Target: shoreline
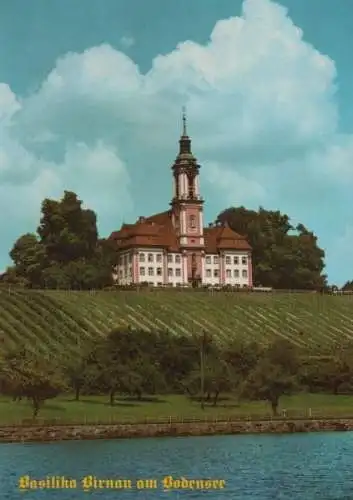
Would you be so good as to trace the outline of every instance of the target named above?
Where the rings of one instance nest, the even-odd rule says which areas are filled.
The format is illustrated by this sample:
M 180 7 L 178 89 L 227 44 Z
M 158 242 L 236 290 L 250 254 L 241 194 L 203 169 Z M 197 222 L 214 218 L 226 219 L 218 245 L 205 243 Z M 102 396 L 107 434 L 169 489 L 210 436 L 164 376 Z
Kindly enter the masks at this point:
M 93 424 L 71 425 L 0 426 L 0 443 L 56 442 L 70 440 L 120 439 L 157 437 L 189 437 L 213 435 L 255 434 L 259 433 L 272 434 L 332 431 L 353 431 L 353 418 L 341 418 L 331 419 L 292 419 L 274 420 L 240 421 L 172 423 L 125 424 Z

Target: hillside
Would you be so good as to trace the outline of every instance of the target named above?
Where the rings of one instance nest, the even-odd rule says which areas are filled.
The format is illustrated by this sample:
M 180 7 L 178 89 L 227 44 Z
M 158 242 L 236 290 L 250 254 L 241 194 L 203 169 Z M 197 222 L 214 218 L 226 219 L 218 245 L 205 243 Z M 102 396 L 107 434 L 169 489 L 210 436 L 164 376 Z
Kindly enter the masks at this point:
M 70 356 L 75 354 L 87 339 L 108 333 L 112 328 L 125 325 L 145 329 L 168 329 L 177 334 L 197 333 L 204 329 L 215 335 L 222 343 L 233 337 L 252 339 L 264 343 L 277 336 L 287 338 L 298 346 L 310 348 L 313 352 L 327 352 L 336 344 L 353 340 L 353 296 L 323 296 L 315 294 L 252 294 L 240 293 L 177 291 L 129 292 L 96 292 L 38 291 L 0 289 L 0 324 L 1 348 L 5 350 L 24 340 L 33 348 L 41 352 L 50 351 L 60 355 Z

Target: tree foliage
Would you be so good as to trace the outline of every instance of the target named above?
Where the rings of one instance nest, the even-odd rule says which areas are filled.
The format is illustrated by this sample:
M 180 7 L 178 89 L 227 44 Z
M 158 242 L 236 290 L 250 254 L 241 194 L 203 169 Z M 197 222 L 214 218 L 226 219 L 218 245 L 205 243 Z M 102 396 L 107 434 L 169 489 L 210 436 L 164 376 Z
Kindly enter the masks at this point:
M 326 277 L 323 273 L 324 267 L 324 251 L 317 245 L 317 237 L 302 224 L 293 227 L 288 216 L 278 211 L 269 211 L 260 207 L 258 211 L 250 210 L 243 207 L 225 209 L 218 215 L 217 222 L 227 223 L 236 232 L 246 237 L 253 250 L 252 256 L 253 260 L 253 274 L 254 284 L 279 289 L 321 289 L 326 285 Z
M 13 268 L 8 270 L 6 281 L 20 283 L 33 288 L 84 289 L 101 288 L 112 284 L 112 267 L 115 261 L 115 253 L 110 242 L 98 238 L 96 216 L 93 211 L 82 207 L 82 202 L 75 193 L 66 191 L 60 201 L 46 199 L 42 202 L 40 223 L 36 234 L 26 234 L 19 237 L 9 253 L 14 263 Z
M 265 401 L 270 404 L 274 415 L 278 414 L 281 397 L 297 391 L 321 392 L 335 394 L 353 394 L 353 347 L 352 343 L 340 344 L 330 356 L 322 357 L 314 356 L 284 339 L 279 338 L 266 347 L 259 345 L 253 341 L 235 341 L 227 345 L 219 345 L 208 335 L 204 344 L 200 342 L 202 336 L 193 335 L 178 337 L 167 331 L 149 331 L 120 327 L 112 330 L 108 336 L 98 338 L 80 350 L 75 359 L 61 360 L 40 356 L 26 348 L 20 347 L 4 356 L 0 365 L 0 392 L 14 399 L 25 398 L 31 402 L 35 418 L 46 400 L 65 392 L 76 394 L 74 399 L 79 400 L 81 394 L 106 394 L 111 405 L 116 405 L 119 397 L 140 400 L 149 395 L 184 394 L 193 399 L 200 399 L 205 406 L 221 404 L 221 396 L 230 393 L 244 399 Z M 201 371 L 201 351 L 203 355 L 203 363 Z
M 24 397 L 31 401 L 33 409 L 33 418 L 37 416 L 39 411 L 45 400 L 53 398 L 65 390 L 67 386 L 65 380 L 62 375 L 60 368 L 55 365 L 52 360 L 39 357 L 24 348 L 19 349 L 8 353 L 2 361 L 0 369 L 0 385 L 2 393 L 12 396 L 13 398 Z
M 277 415 L 277 411 L 279 402 L 281 396 L 291 394 L 297 386 L 297 379 L 296 375 L 299 367 L 299 361 L 294 347 L 290 343 L 283 340 L 276 340 L 264 350 L 255 367 L 249 374 L 242 385 L 241 396 L 254 400 L 264 400 L 270 403 L 274 415 Z

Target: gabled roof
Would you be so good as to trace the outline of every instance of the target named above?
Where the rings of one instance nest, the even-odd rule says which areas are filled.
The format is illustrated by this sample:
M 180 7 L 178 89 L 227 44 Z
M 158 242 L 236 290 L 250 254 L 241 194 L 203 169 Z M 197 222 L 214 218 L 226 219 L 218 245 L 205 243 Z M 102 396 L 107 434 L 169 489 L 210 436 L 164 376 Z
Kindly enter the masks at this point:
M 148 217 L 140 217 L 135 224 L 123 224 L 120 230 L 112 233 L 109 238 L 117 241 L 119 248 L 124 249 L 132 247 L 156 247 L 163 248 L 171 252 L 179 252 L 180 248 L 178 244 L 178 239 L 172 221 L 172 211 L 170 210 Z M 208 228 L 204 228 L 205 248 L 205 252 L 214 254 L 221 250 L 246 251 L 251 251 L 251 247 L 243 236 L 233 231 L 227 226 L 216 225 Z
M 247 241 L 245 237 L 239 234 L 234 231 L 227 225 L 220 226 L 219 224 L 215 226 L 209 227 L 204 229 L 204 234 L 206 250 L 207 253 L 216 253 L 220 250 L 237 250 L 250 251 L 251 247 Z
M 140 217 L 136 223 L 128 225 L 124 224 L 120 230 L 112 233 L 109 238 L 116 240 L 120 248 L 126 248 L 139 246 L 146 247 L 160 247 L 175 252 L 179 251 L 177 239 L 173 226 L 170 211 L 166 211 L 149 217 Z

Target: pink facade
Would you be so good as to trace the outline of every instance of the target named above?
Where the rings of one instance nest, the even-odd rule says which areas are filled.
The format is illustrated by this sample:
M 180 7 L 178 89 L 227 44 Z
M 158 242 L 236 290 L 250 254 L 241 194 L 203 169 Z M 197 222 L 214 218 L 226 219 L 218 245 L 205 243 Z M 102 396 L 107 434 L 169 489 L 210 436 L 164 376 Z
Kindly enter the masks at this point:
M 187 258 L 188 280 L 191 280 L 193 276 L 193 271 L 195 277 L 202 277 L 202 256 L 200 252 L 191 252 L 193 251 L 189 252 L 188 251 Z

